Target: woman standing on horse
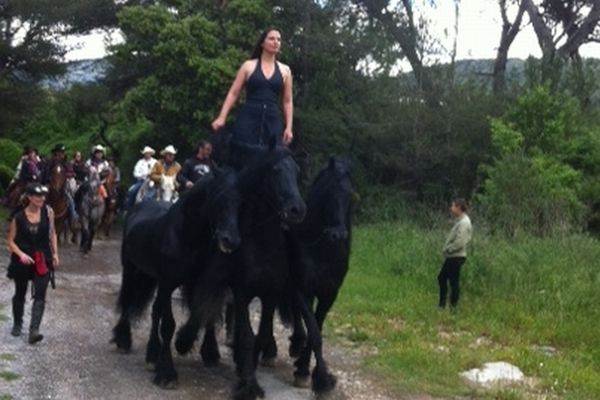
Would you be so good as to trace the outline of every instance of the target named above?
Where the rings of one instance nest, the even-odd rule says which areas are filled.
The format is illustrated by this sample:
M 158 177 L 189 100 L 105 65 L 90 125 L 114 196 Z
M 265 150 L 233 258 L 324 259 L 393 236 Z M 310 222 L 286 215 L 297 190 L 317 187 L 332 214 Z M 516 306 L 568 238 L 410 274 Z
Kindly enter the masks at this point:
M 213 130 L 217 131 L 225 126 L 227 116 L 239 97 L 242 89 L 246 87 L 246 102 L 238 112 L 233 131 L 233 141 L 249 144 L 267 144 L 273 136 L 278 143 L 289 144 L 293 138 L 292 128 L 293 120 L 292 78 L 290 67 L 277 60 L 281 45 L 281 32 L 277 29 L 271 28 L 266 30 L 261 34 L 249 60 L 245 61 L 239 69 L 231 86 L 218 116 L 212 123 Z M 280 101 L 283 111 L 283 120 L 279 106 Z
M 28 342 L 33 344 L 42 340 L 44 336 L 39 333 L 39 329 L 44 312 L 47 287 L 54 269 L 59 265 L 57 238 L 54 227 L 54 214 L 51 208 L 45 205 L 45 199 L 48 192 L 47 188 L 38 183 L 29 183 L 25 190 L 28 202 L 27 206 L 15 214 L 10 223 L 7 238 L 7 244 L 11 254 L 11 261 L 8 268 L 8 278 L 13 279 L 15 283 L 15 292 L 12 301 L 13 320 L 14 324 L 11 332 L 12 336 L 20 336 L 23 322 L 24 307 L 28 284 L 31 279 L 33 283 L 33 301 Z

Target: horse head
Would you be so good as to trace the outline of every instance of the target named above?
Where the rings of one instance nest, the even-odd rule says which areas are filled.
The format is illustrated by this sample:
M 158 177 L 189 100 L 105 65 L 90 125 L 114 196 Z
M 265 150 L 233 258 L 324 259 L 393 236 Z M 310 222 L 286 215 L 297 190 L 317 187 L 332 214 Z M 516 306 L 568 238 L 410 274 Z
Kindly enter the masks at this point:
M 160 187 L 160 200 L 167 202 L 174 202 L 177 200 L 176 183 L 176 176 L 172 176 L 162 175 Z
M 333 241 L 345 240 L 349 237 L 350 215 L 353 193 L 351 178 L 351 169 L 350 162 L 345 159 L 331 157 L 328 164 L 318 175 L 309 193 L 307 201 L 311 216 L 311 222 L 322 225 L 322 232 L 328 240 Z
M 298 188 L 298 178 L 299 168 L 290 151 L 285 147 L 276 145 L 273 140 L 269 147 L 261 146 L 254 146 L 235 144 L 235 146 L 241 146 L 241 150 L 237 149 L 234 154 L 239 157 L 241 155 L 245 165 L 241 179 L 246 192 L 257 193 L 265 197 L 266 202 L 278 213 L 283 222 L 298 223 L 302 221 L 306 212 L 306 206 Z
M 238 222 L 239 211 L 242 200 L 237 172 L 231 168 L 214 169 L 212 173 L 204 176 L 197 182 L 181 200 L 184 204 L 185 216 L 192 226 L 201 224 L 197 221 L 208 219 L 211 230 L 220 250 L 225 253 L 229 253 L 237 249 L 241 241 L 241 237 Z M 203 207 L 197 207 L 200 203 Z
M 55 191 L 56 193 L 60 193 L 64 190 L 66 183 L 66 170 L 59 162 L 55 163 L 50 172 L 49 183 L 49 189 Z

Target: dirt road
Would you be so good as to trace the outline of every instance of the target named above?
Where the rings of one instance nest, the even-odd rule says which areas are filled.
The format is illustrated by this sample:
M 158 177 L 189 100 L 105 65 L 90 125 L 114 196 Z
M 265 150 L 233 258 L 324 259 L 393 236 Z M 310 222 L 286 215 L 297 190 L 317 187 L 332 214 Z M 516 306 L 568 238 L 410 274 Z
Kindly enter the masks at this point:
M 203 366 L 195 348 L 191 356 L 181 357 L 175 353 L 175 365 L 179 374 L 179 384 L 177 390 L 162 390 L 151 383 L 152 374 L 145 369 L 144 357 L 149 318 L 144 318 L 134 329 L 134 347 L 131 354 L 119 354 L 109 342 L 112 328 L 116 321 L 115 304 L 120 283 L 119 238 L 95 241 L 91 255 L 84 259 L 72 244 L 61 247 L 61 266 L 57 273 L 57 290 L 49 290 L 42 331 L 46 338 L 36 346 L 26 344 L 26 334 L 16 339 L 9 334 L 12 323 L 10 308 L 13 285 L 4 275 L 9 258 L 4 245 L 0 250 L 0 266 L 2 273 L 0 280 L 0 304 L 4 306 L 1 313 L 8 317 L 0 323 L 0 399 L 38 400 L 43 399 L 77 400 L 82 399 L 181 399 L 218 400 L 231 398 L 231 387 L 236 378 L 230 352 L 226 346 L 221 346 L 223 358 L 219 367 L 207 369 Z M 338 379 L 338 385 L 329 399 L 373 400 L 399 398 L 388 394 L 358 367 L 359 359 L 358 353 L 325 342 L 325 348 L 330 367 Z M 266 399 L 291 400 L 310 399 L 314 396 L 306 389 L 292 387 L 292 362 L 287 356 L 287 332 L 279 326 L 276 333 L 280 354 L 274 369 L 260 368 L 258 378 L 266 393 Z M 181 322 L 185 317 L 181 308 L 176 306 L 176 321 Z M 28 327 L 30 303 L 28 299 L 24 326 Z

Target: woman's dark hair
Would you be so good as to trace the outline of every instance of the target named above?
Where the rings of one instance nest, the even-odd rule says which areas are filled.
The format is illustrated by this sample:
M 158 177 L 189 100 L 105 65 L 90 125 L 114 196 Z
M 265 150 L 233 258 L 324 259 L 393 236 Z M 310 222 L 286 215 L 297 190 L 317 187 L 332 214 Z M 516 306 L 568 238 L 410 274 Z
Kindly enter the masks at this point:
M 453 201 L 454 205 L 459 208 L 460 208 L 462 212 L 466 212 L 467 208 L 468 208 L 467 201 L 463 198 L 455 198 Z
M 260 59 L 263 49 L 262 50 L 262 45 L 266 38 L 269 32 L 274 31 L 278 31 L 281 35 L 281 30 L 275 27 L 269 27 L 263 31 L 260 35 L 254 48 L 250 56 L 250 59 Z

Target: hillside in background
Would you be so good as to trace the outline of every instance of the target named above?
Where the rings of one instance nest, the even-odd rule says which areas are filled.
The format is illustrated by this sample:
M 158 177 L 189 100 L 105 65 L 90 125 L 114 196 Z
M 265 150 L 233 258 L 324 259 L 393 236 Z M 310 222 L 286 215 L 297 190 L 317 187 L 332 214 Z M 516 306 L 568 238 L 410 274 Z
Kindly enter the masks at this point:
M 53 79 L 49 79 L 42 82 L 42 86 L 57 90 L 65 89 L 74 84 L 86 84 L 96 82 L 104 78 L 107 72 L 109 65 L 108 59 L 94 59 L 74 61 L 67 64 L 67 71 L 63 76 Z M 484 85 L 491 85 L 494 59 L 466 59 L 456 61 L 456 76 L 458 81 L 462 83 L 469 82 Z M 508 60 L 506 69 L 507 85 L 514 83 L 518 84 L 524 82 L 525 78 L 527 61 L 522 59 L 513 59 Z M 600 59 L 585 59 L 586 66 L 600 75 Z M 411 72 L 403 74 L 410 80 L 412 76 Z M 433 68 L 444 68 L 449 65 L 439 65 Z
M 44 87 L 55 90 L 61 90 L 66 89 L 75 84 L 89 84 L 97 82 L 106 76 L 109 65 L 109 61 L 105 58 L 101 59 L 94 59 L 73 61 L 68 63 L 66 73 L 59 77 L 42 81 L 41 85 Z

